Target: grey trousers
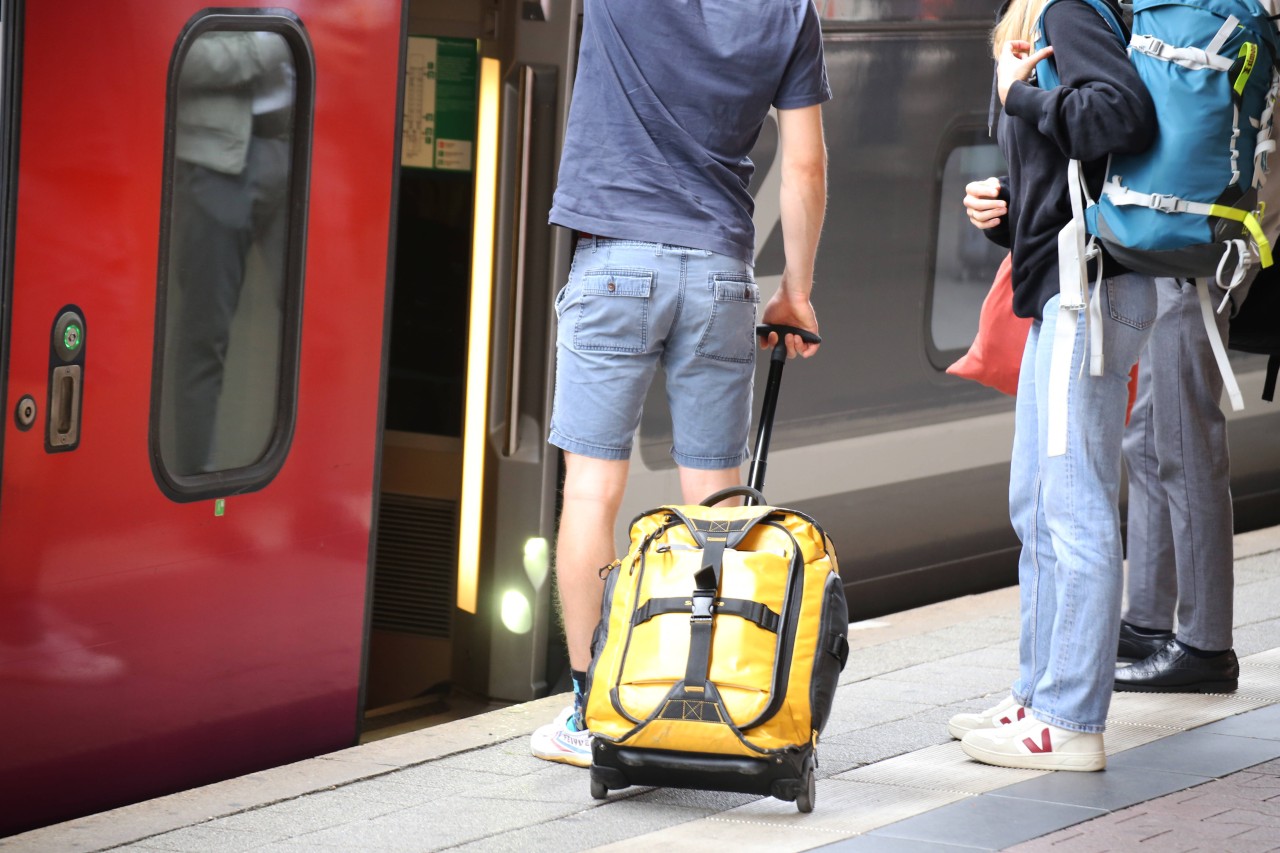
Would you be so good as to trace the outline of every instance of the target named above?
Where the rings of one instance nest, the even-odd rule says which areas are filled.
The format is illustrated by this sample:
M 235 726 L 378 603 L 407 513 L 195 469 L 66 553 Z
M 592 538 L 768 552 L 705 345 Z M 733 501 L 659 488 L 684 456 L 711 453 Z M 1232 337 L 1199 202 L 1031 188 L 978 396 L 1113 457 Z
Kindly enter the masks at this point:
M 1173 630 L 1176 609 L 1176 630 L 1179 640 L 1206 651 L 1232 648 L 1233 604 L 1233 522 L 1225 413 L 1220 406 L 1223 382 L 1209 344 L 1194 285 L 1183 280 L 1157 278 L 1158 308 L 1156 324 L 1140 361 L 1138 393 L 1122 446 L 1129 477 L 1128 506 L 1128 590 L 1124 621 L 1145 628 Z M 1227 320 L 1224 313 L 1216 316 L 1225 341 Z

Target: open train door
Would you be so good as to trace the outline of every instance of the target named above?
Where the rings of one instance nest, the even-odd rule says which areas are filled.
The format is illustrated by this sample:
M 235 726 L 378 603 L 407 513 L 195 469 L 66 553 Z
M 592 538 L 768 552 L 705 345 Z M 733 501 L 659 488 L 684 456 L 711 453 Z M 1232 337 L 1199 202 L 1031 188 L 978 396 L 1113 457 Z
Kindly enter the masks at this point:
M 0 328 L 2 378 L 0 492 L 0 834 L 349 746 L 357 737 L 373 508 L 403 5 L 399 0 L 284 0 L 258 9 L 238 1 L 80 0 L 58 3 L 3 1 L 3 292 Z
M 567 679 L 551 569 L 561 473 L 559 450 L 547 444 L 553 387 L 555 340 L 554 297 L 567 278 L 574 235 L 547 222 L 568 110 L 581 26 L 581 0 L 547 0 L 523 4 L 520 19 L 515 22 L 511 61 L 501 66 L 497 158 L 493 197 L 492 285 L 487 334 L 480 335 L 484 303 L 472 297 L 468 359 L 468 390 L 464 438 L 457 613 L 463 643 L 455 646 L 455 671 L 478 669 L 485 673 L 487 694 L 500 699 L 525 700 L 541 696 Z M 476 649 L 486 656 L 487 667 L 476 667 Z M 479 527 L 467 528 L 468 517 L 486 520 Z M 483 239 L 484 220 L 477 219 L 477 236 Z M 483 387 L 477 378 L 487 371 L 490 380 Z
M 551 547 L 556 523 L 559 452 L 546 445 L 554 349 L 554 295 L 567 276 L 571 235 L 547 224 L 580 29 L 581 0 L 512 3 L 493 0 L 410 0 L 407 30 L 397 250 L 367 693 L 370 733 L 406 717 L 457 713 L 466 700 L 525 701 L 553 689 L 564 660 L 552 600 Z

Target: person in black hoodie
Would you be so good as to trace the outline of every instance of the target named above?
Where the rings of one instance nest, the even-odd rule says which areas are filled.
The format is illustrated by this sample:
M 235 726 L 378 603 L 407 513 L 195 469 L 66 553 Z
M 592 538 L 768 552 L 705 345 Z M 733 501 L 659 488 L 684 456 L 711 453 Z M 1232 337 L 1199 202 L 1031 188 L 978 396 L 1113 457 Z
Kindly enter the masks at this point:
M 948 726 L 968 756 L 984 763 L 1021 768 L 1092 771 L 1106 767 L 1102 734 L 1112 693 L 1123 581 L 1118 498 L 1129 372 L 1147 340 L 1156 315 L 1155 280 L 1126 270 L 1103 252 L 1089 262 L 1086 294 L 1101 317 L 1089 324 L 1086 311 L 1063 303 L 1059 289 L 1079 270 L 1070 251 L 1075 239 L 1065 239 L 1064 264 L 1059 261 L 1060 236 L 1071 238 L 1072 209 L 1068 186 L 1070 160 L 1080 160 L 1089 193 L 1097 198 L 1110 153 L 1140 152 L 1152 143 L 1156 122 L 1152 100 L 1107 21 L 1085 0 L 1009 0 L 993 33 L 997 94 L 1003 106 L 997 137 L 1010 169 L 1006 178 L 971 183 L 964 201 L 971 221 L 994 241 L 1011 249 L 1014 313 L 1033 320 L 1020 370 L 1010 486 L 1011 521 L 1022 543 L 1019 565 L 1021 611 L 1020 668 L 1009 698 L 985 713 L 957 715 Z M 1036 87 L 1033 76 L 1040 61 L 1053 62 L 1062 83 L 1049 91 Z M 1101 376 L 1082 368 L 1086 353 L 1100 342 Z M 1054 418 L 1065 412 L 1065 443 L 1055 439 Z M 1042 27 L 1050 47 L 1033 52 L 1032 45 Z

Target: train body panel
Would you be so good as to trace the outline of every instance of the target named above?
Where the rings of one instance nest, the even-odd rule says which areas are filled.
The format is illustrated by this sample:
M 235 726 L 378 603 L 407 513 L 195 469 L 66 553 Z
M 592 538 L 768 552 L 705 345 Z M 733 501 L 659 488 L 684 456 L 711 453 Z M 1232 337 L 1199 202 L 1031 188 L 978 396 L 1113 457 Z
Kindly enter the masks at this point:
M 113 805 L 350 745 L 356 741 L 375 470 L 401 12 L 398 3 L 293 3 L 323 84 L 314 105 L 301 348 L 294 429 L 283 467 L 255 490 L 213 501 L 176 502 L 158 489 L 149 437 L 156 349 L 158 236 L 165 196 L 166 92 L 178 37 L 203 7 L 200 3 L 62 5 L 28 2 L 22 16 L 21 114 L 11 312 L 6 321 L 8 414 L 28 394 L 39 409 L 35 428 L 22 430 L 6 416 L 0 518 L 0 724 L 11 736 L 0 765 L 1 830 Z M 52 331 L 66 305 L 82 316 L 83 349 L 77 445 L 64 453 L 46 451 Z

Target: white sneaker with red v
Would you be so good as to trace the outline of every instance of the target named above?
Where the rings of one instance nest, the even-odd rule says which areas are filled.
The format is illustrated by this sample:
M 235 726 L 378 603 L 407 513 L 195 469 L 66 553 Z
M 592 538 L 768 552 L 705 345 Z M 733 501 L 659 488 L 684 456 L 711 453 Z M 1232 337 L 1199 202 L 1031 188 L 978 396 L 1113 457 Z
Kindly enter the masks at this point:
M 996 728 L 1022 720 L 1027 714 L 1026 709 L 1010 696 L 997 705 L 980 713 L 962 713 L 951 717 L 947 728 L 954 739 L 962 739 L 968 732 L 980 729 Z
M 1105 769 L 1106 759 L 1102 734 L 1077 732 L 1044 723 L 1028 715 L 1023 720 L 997 728 L 973 730 L 961 739 L 961 748 L 970 758 L 983 763 L 1012 768 L 1042 770 L 1096 771 Z

